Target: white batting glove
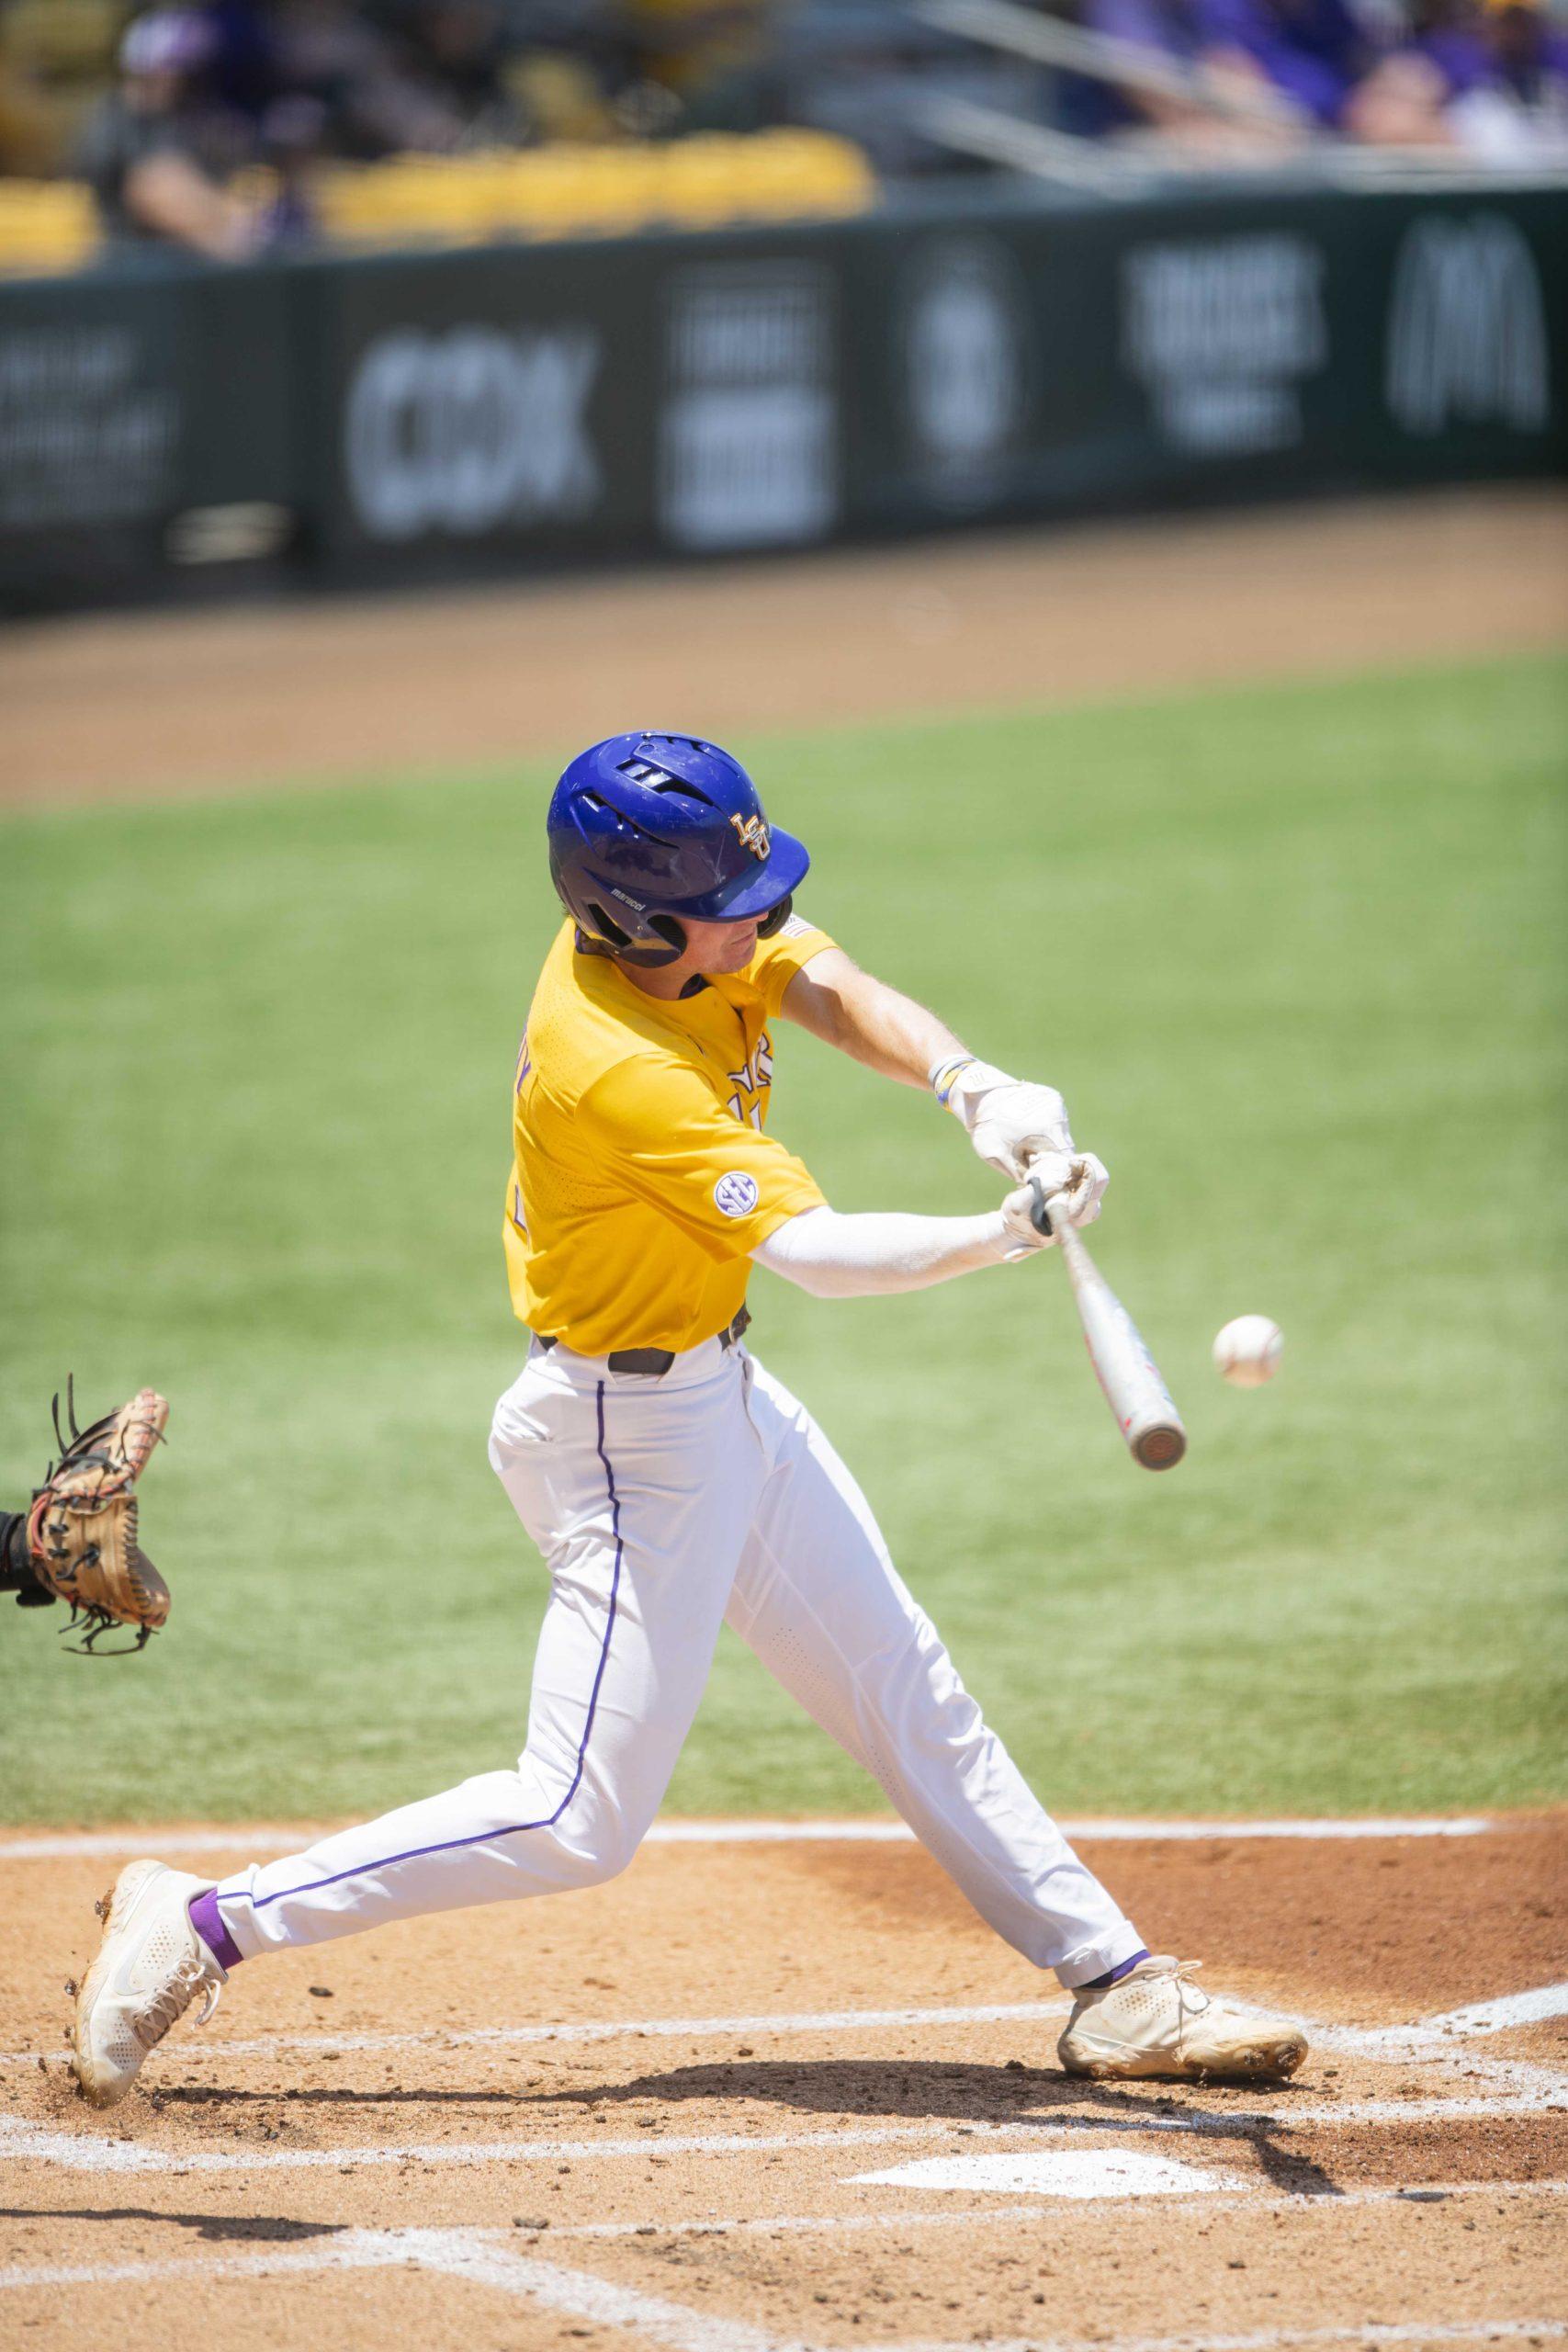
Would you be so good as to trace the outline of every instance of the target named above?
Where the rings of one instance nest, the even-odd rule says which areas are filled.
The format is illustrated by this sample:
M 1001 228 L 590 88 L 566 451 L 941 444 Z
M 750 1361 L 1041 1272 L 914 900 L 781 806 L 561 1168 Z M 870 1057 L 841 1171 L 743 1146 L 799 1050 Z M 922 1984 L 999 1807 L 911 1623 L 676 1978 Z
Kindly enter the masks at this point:
M 929 1076 L 939 1099 L 964 1125 L 979 1156 L 1000 1173 L 1018 1182 L 1025 1176 L 1032 1162 L 1047 1153 L 1077 1157 L 1063 1097 L 1052 1087 L 1017 1080 L 998 1068 L 976 1060 L 953 1059 L 935 1066 Z
M 1096 1221 L 1108 1178 L 1102 1164 L 1091 1154 L 1049 1154 L 1038 1156 L 1031 1165 L 1030 1179 L 1037 1179 L 1048 1203 L 1059 1195 L 1066 1201 L 1068 1220 L 1076 1228 Z M 1010 1261 L 1054 1245 L 1055 1236 L 1042 1234 L 1032 1220 L 1037 1194 L 1032 1180 L 1011 1191 L 1002 1204 L 1003 1225 L 1011 1245 L 1005 1254 Z

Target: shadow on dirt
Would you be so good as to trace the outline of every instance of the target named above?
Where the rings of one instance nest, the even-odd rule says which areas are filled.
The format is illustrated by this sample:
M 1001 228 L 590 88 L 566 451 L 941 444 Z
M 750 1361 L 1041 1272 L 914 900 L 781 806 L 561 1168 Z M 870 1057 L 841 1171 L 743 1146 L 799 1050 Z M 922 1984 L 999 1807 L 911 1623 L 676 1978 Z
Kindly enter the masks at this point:
M 165 2223 L 190 2230 L 205 2241 L 239 2242 L 292 2242 L 331 2236 L 353 2226 L 347 2223 L 309 2222 L 280 2216 L 235 2216 L 158 2211 L 142 2208 L 51 2209 L 45 2213 L 28 2209 L 0 2208 L 0 2219 L 47 2220 L 52 2222 L 67 2220 L 120 2223 L 133 2221 Z
M 1321 2163 L 1289 2145 L 1290 2112 L 1268 2114 L 1247 2103 L 1257 2096 L 1253 2086 L 1231 2086 L 1235 2107 L 1193 2107 L 1174 2093 L 1090 2084 L 1051 2070 L 908 2060 L 761 2061 L 752 2059 L 678 2067 L 620 2082 L 580 2083 L 556 2090 L 310 2086 L 271 2091 L 188 2085 L 159 2092 L 161 2109 L 290 2106 L 367 2111 L 400 2109 L 506 2109 L 521 2119 L 552 2109 L 591 2111 L 603 2121 L 617 2108 L 662 2109 L 661 2121 L 682 2105 L 757 2102 L 832 2119 L 950 2120 L 961 2137 L 965 2125 L 1037 2126 L 1043 2134 L 1163 2134 L 1248 2152 L 1269 2185 L 1292 2195 L 1335 2197 L 1341 2191 Z
M 1160 2132 L 1249 2148 L 1269 2184 L 1289 2193 L 1334 2197 L 1340 2193 L 1331 2176 L 1314 2160 L 1282 2144 L 1280 2134 L 1290 2130 L 1289 2118 L 1246 2108 L 1194 2109 L 1169 2094 L 1092 2084 L 1013 2064 L 1002 2068 L 907 2060 L 730 2063 L 683 2067 L 608 2085 L 585 2084 L 534 2096 L 530 2107 L 604 2107 L 637 2101 L 664 2106 L 688 2101 L 760 2100 L 810 2113 L 861 2118 L 952 2119 L 960 2131 L 965 2122 L 1038 2127 L 1052 2133 Z M 1237 2100 L 1256 2096 L 1253 2086 L 1234 2086 Z

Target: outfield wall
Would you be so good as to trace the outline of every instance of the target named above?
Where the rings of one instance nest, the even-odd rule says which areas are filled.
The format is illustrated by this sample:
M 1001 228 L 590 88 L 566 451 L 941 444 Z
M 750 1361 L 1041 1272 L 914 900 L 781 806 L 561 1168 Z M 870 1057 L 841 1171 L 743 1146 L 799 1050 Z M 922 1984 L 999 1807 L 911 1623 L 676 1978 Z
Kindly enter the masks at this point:
M 1135 204 L 946 201 L 828 225 L 396 256 L 307 258 L 226 271 L 164 258 L 72 278 L 0 285 L 0 605 L 13 611 L 247 585 L 454 579 L 552 564 L 796 548 L 974 523 L 1568 472 L 1568 187 L 1491 187 L 1444 191 L 1189 193 Z

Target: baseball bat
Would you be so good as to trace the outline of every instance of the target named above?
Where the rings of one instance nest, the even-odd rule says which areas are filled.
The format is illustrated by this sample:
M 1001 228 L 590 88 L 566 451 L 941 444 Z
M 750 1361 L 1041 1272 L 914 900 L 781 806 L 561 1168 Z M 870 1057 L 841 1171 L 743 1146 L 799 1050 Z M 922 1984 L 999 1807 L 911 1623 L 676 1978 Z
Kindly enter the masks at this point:
M 1164 1470 L 1179 1463 L 1187 1448 L 1187 1431 L 1159 1371 L 1129 1313 L 1096 1267 L 1079 1233 L 1072 1227 L 1066 1197 L 1059 1193 L 1047 1202 L 1041 1179 L 1030 1177 L 1034 1198 L 1032 1220 L 1042 1233 L 1054 1233 L 1069 1277 L 1089 1357 L 1111 1410 L 1134 1459 L 1149 1470 Z

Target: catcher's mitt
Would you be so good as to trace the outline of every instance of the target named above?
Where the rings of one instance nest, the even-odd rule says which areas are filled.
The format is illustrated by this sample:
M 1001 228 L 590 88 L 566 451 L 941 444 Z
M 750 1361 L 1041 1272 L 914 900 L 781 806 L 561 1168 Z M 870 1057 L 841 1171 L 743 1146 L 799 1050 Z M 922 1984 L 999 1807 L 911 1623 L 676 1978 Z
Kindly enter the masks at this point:
M 61 1459 L 50 1466 L 25 1519 L 25 1539 L 13 1528 L 8 1548 L 12 1563 L 29 1573 L 33 1589 L 18 1591 L 23 1602 L 62 1599 L 72 1610 L 69 1630 L 85 1624 L 83 1639 L 70 1645 L 90 1655 L 106 1629 L 118 1623 L 136 1630 L 137 1639 L 120 1649 L 139 1650 L 165 1621 L 171 1605 L 168 1589 L 139 1545 L 136 1483 L 164 1431 L 169 1409 L 166 1400 L 149 1387 L 84 1431 L 76 1428 L 73 1383 L 68 1385 L 69 1442 L 60 1423 L 58 1396 L 54 1401 L 54 1422 Z

